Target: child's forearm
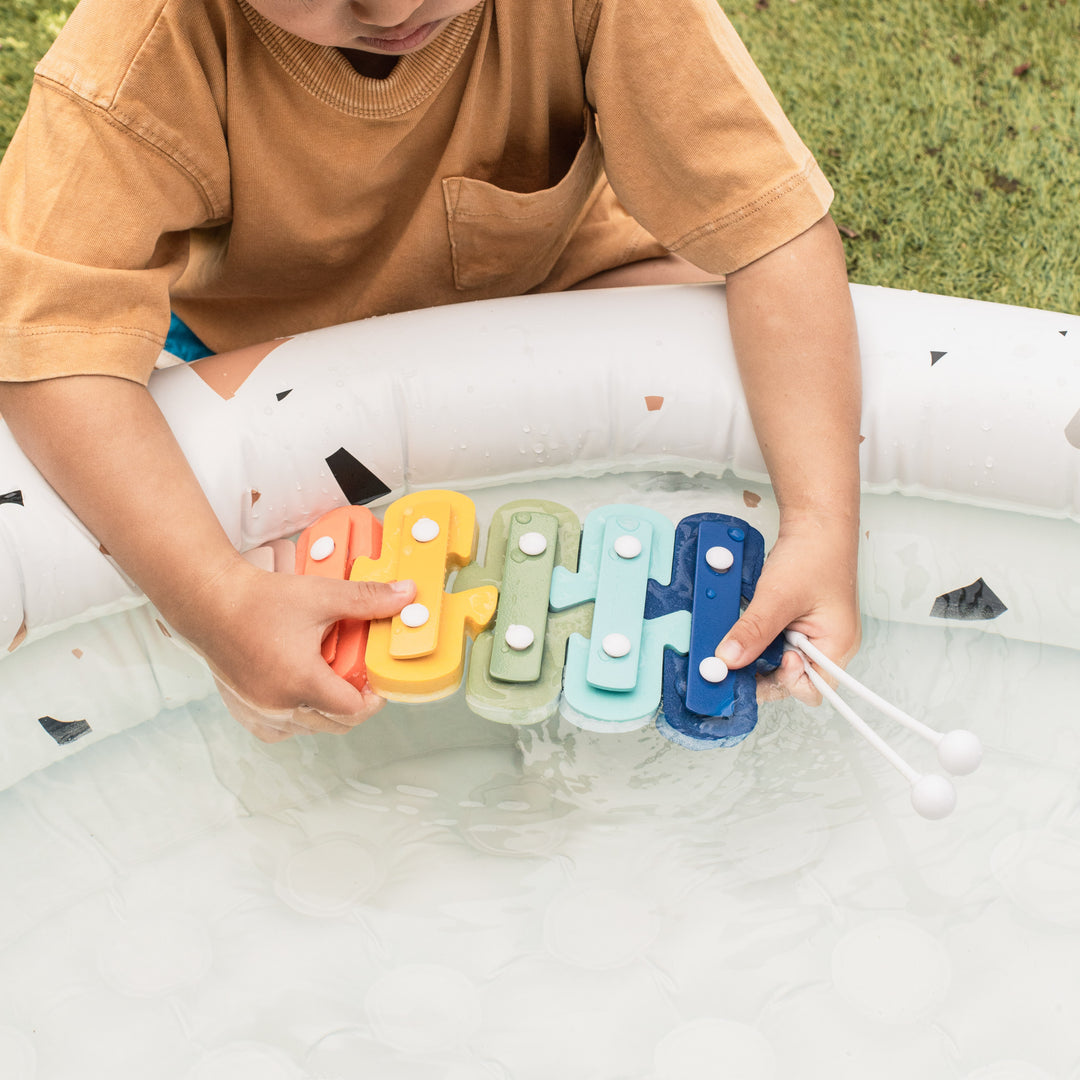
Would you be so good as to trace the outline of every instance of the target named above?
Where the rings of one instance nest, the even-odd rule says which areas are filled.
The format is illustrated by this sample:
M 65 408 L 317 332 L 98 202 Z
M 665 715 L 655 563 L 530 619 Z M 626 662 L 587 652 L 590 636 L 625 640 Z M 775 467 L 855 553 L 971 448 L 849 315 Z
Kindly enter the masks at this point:
M 55 489 L 176 629 L 201 651 L 229 693 L 230 708 L 238 720 L 261 738 L 272 741 L 300 731 L 346 731 L 377 710 L 382 701 L 369 692 L 361 693 L 331 671 L 319 652 L 326 630 L 341 618 L 386 618 L 401 610 L 416 592 L 412 582 L 397 585 L 341 581 L 260 571 L 241 558 L 228 539 L 155 402 L 139 384 L 106 376 L 78 376 L 25 384 L 0 384 L 0 409 L 22 447 Z
M 121 378 L 93 375 L 55 378 L 37 382 L 0 384 L 0 410 L 20 445 L 59 494 L 131 578 L 180 631 L 198 638 L 198 627 L 191 624 L 190 614 L 215 602 L 215 583 L 241 560 L 218 521 L 154 400 L 143 386 Z
M 782 522 L 810 517 L 822 522 L 833 517 L 853 534 L 858 514 L 859 484 L 858 457 L 861 392 L 857 337 L 841 241 L 831 218 L 826 218 L 790 243 L 727 278 L 730 325 L 743 384 L 758 439 L 781 508 Z
M 833 222 L 827 217 L 793 241 L 728 277 L 727 293 L 730 328 L 750 413 L 780 508 L 780 530 L 751 604 L 716 652 L 732 667 L 749 664 L 777 634 L 789 626 L 806 634 L 829 656 L 845 664 L 858 648 L 860 633 L 856 590 L 859 498 L 858 458 L 861 391 L 857 337 L 842 248 Z M 789 654 L 771 682 L 773 693 L 793 693 L 810 702 L 821 701 L 794 654 Z

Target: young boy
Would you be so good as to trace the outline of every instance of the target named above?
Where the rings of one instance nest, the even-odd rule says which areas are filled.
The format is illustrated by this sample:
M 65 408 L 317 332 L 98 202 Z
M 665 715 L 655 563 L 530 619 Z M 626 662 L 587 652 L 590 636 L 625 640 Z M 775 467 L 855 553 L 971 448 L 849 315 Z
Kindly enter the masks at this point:
M 581 286 L 726 277 L 731 329 L 754 422 L 781 507 L 781 529 L 752 604 L 718 650 L 733 668 L 747 664 L 785 626 L 797 627 L 842 663 L 857 649 L 856 563 L 859 395 L 857 346 L 840 242 L 827 212 L 832 191 L 712 0 L 84 0 L 37 71 L 28 111 L 0 168 L 0 410 L 30 458 L 177 630 L 191 640 L 243 703 L 240 721 L 266 740 L 305 730 L 346 731 L 379 706 L 332 674 L 318 654 L 322 634 L 339 617 L 386 617 L 409 601 L 413 589 L 264 574 L 240 559 L 220 528 L 145 386 L 174 311 L 214 352 L 369 315 L 465 300 Z M 792 655 L 763 692 L 817 699 Z

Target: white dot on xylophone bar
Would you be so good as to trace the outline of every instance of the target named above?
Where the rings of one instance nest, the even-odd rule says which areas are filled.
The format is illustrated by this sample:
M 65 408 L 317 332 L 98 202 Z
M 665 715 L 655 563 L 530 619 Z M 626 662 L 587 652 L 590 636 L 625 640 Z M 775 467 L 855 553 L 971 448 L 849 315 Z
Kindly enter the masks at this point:
M 708 549 L 705 556 L 706 562 L 710 568 L 718 572 L 725 572 L 730 569 L 734 561 L 734 555 L 730 550 L 724 547 L 717 545 Z
M 543 534 L 539 532 L 528 532 L 523 534 L 519 537 L 518 546 L 520 551 L 526 555 L 533 556 L 542 554 L 546 551 L 547 545 L 547 541 Z
M 427 517 L 421 517 L 412 526 L 410 531 L 413 539 L 421 543 L 426 543 L 431 541 L 438 537 L 440 530 L 438 523 L 432 519 Z
M 309 556 L 313 561 L 320 562 L 331 556 L 335 549 L 335 543 L 332 537 L 327 534 L 316 539 L 311 545 L 309 549 Z
M 602 648 L 604 653 L 610 657 L 615 658 L 620 658 L 628 655 L 631 650 L 631 644 L 630 640 L 627 636 L 620 633 L 610 633 L 602 639 Z
M 628 534 L 624 534 L 616 538 L 613 545 L 615 552 L 620 558 L 627 559 L 632 559 L 641 554 L 642 548 L 641 541 L 637 538 Z
M 426 606 L 420 603 L 412 603 L 404 607 L 400 613 L 401 620 L 407 627 L 414 628 L 424 625 L 428 620 L 430 616 L 430 612 Z
M 699 663 L 699 675 L 706 681 L 710 683 L 720 683 L 728 676 L 728 667 L 723 660 L 715 656 L 707 656 Z
M 512 650 L 519 651 L 527 649 L 533 644 L 534 634 L 530 627 L 520 624 L 512 624 L 506 628 L 505 641 Z

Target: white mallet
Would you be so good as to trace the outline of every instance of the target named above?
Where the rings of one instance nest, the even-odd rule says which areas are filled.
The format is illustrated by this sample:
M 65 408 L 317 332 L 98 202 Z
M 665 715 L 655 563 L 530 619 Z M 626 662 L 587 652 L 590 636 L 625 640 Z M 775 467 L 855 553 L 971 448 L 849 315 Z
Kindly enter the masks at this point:
M 803 655 L 804 668 L 811 682 L 843 717 L 911 783 L 911 801 L 916 812 L 928 819 L 940 819 L 952 812 L 956 801 L 955 791 L 950 781 L 943 776 L 919 774 L 876 734 L 811 666 L 808 660 L 813 660 L 843 685 L 893 719 L 918 734 L 936 747 L 938 758 L 944 768 L 953 775 L 967 775 L 976 770 L 982 759 L 982 748 L 978 737 L 970 731 L 959 729 L 943 734 L 917 720 L 868 689 L 828 658 L 801 633 L 789 630 L 785 632 L 786 641 Z

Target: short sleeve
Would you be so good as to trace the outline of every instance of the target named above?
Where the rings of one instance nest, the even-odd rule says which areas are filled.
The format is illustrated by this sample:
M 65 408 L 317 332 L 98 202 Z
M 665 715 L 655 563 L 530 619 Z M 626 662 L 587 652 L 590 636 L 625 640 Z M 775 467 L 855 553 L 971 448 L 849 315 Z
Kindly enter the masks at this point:
M 587 16 L 586 94 L 599 119 L 606 173 L 615 192 L 632 215 L 667 248 L 712 273 L 727 273 L 748 264 L 805 231 L 827 213 L 833 192 L 807 147 L 798 136 L 725 15 L 712 0 L 601 0 Z
M 154 365 L 169 324 L 169 289 L 186 267 L 189 230 L 207 222 L 214 210 L 196 180 L 168 154 L 103 108 L 39 76 L 28 109 L 0 166 L 0 380 L 21 381 L 74 374 L 111 374 L 145 383 Z

